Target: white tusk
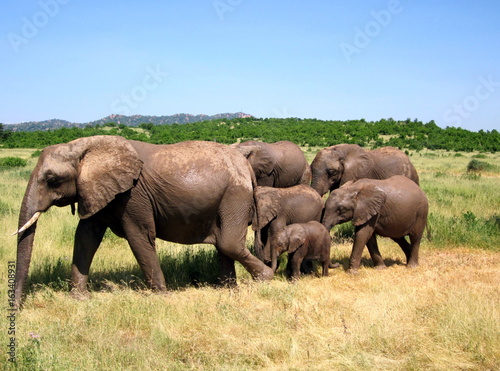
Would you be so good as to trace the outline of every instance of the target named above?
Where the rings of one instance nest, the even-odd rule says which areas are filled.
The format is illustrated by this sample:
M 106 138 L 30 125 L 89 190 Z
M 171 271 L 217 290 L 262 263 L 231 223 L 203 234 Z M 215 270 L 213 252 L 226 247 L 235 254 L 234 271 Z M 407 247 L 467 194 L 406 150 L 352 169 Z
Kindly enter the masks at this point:
M 33 225 L 38 219 L 40 217 L 41 213 L 42 212 L 36 212 L 27 223 L 23 226 L 17 231 L 12 234 L 13 235 L 19 234 L 23 232 Z

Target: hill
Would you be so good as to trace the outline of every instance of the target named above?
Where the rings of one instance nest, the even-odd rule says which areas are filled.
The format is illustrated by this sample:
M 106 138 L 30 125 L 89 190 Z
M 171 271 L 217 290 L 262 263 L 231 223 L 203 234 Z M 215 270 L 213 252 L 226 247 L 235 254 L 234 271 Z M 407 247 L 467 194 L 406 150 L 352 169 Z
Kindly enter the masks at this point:
M 83 123 L 76 123 L 65 120 L 55 119 L 40 121 L 25 122 L 11 125 L 4 125 L 4 129 L 13 132 L 29 131 L 27 132 L 53 130 L 63 128 L 70 128 L 74 127 L 83 128 L 90 126 L 102 125 L 111 122 L 132 127 L 136 127 L 143 123 L 151 123 L 155 125 L 164 125 L 192 123 L 217 119 L 230 119 L 252 117 L 251 115 L 241 112 L 235 113 L 224 113 L 212 115 L 198 114 L 199 115 L 185 114 L 177 114 L 165 116 L 139 115 L 126 116 L 124 115 L 110 115 L 95 121 Z

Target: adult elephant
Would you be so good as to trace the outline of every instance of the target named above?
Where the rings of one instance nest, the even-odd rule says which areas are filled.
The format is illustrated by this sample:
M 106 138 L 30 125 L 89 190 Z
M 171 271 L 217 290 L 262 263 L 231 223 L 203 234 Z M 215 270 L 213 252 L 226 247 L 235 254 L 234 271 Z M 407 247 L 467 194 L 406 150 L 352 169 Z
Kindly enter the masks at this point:
M 249 252 L 245 245 L 247 228 L 251 221 L 254 207 L 253 190 L 255 182 L 251 168 L 245 158 L 235 149 L 213 142 L 190 141 L 169 145 L 155 145 L 112 136 L 95 136 L 75 140 L 69 143 L 51 146 L 44 149 L 30 178 L 22 203 L 19 218 L 15 296 L 16 304 L 20 304 L 23 288 L 28 274 L 37 218 L 53 205 L 62 206 L 78 204 L 79 223 L 76 230 L 71 275 L 72 289 L 86 294 L 90 264 L 107 228 L 119 236 L 126 238 L 141 268 L 148 286 L 155 290 L 165 290 L 166 286 L 155 247 L 155 238 L 186 244 L 205 243 L 214 244 L 218 251 L 221 265 L 220 278 L 223 282 L 234 282 L 235 276 L 234 260 L 238 261 L 257 279 L 272 279 L 273 272 Z
M 256 141 L 247 141 L 240 143 L 236 143 L 232 145 L 240 151 L 249 161 L 254 171 L 259 186 L 266 186 L 280 188 L 289 187 L 300 184 L 305 184 L 309 185 L 311 181 L 311 169 L 301 149 L 294 143 L 287 141 L 280 141 L 272 144 Z
M 353 181 L 365 178 L 376 179 L 386 179 L 394 175 L 403 175 L 419 184 L 419 178 L 416 170 L 405 153 L 394 147 L 385 147 L 373 150 L 366 150 L 355 144 L 339 144 L 324 149 L 318 152 L 311 164 L 312 174 L 312 181 L 311 186 L 322 196 L 329 191 L 336 189 L 348 181 Z
M 278 233 L 286 226 L 295 223 L 305 223 L 311 221 L 320 221 L 323 211 L 324 203 L 321 197 L 309 185 L 298 185 L 287 188 L 278 188 L 259 186 L 255 189 L 255 199 L 257 211 L 252 226 L 255 232 L 255 242 L 254 247 L 257 257 L 270 266 L 274 273 L 277 268 L 277 259 L 278 255 L 277 244 Z

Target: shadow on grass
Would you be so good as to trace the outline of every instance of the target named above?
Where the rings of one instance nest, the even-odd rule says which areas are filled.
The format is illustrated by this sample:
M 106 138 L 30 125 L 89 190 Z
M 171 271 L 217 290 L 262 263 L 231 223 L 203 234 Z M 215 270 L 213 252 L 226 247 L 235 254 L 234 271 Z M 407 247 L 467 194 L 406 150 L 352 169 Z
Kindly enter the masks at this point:
M 189 287 L 214 286 L 218 284 L 219 268 L 216 249 L 204 250 L 187 248 L 174 256 L 163 252 L 159 253 L 160 264 L 166 280 L 168 290 L 178 290 Z M 113 267 L 90 271 L 89 290 L 94 291 L 108 291 L 120 288 L 124 289 L 143 290 L 147 288 L 142 271 L 137 263 L 123 268 Z M 36 292 L 45 286 L 57 291 L 70 291 L 71 260 L 67 258 L 60 258 L 56 261 L 47 258 L 43 264 L 37 264 L 31 272 L 28 281 L 28 292 Z
M 346 271 L 347 271 L 349 267 L 350 257 L 347 256 L 339 260 L 338 259 L 331 261 L 334 263 L 339 263 L 340 265 L 341 266 L 337 269 L 342 269 L 342 268 Z M 406 266 L 406 263 L 399 259 L 392 259 L 388 258 L 390 259 L 383 259 L 384 262 L 387 267 L 390 267 L 396 265 Z M 360 265 L 362 267 L 367 267 L 374 268 L 374 265 L 372 259 L 363 257 L 361 260 Z

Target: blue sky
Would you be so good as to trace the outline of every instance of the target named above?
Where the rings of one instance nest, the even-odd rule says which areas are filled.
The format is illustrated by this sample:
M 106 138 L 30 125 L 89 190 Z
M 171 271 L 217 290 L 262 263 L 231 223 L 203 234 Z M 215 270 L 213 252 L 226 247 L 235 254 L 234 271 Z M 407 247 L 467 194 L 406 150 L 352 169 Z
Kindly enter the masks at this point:
M 0 121 L 7 124 L 56 118 L 77 122 L 93 121 L 111 114 L 169 115 L 178 113 L 207 114 L 242 111 L 258 117 L 293 117 L 338 120 L 356 119 L 377 120 L 383 118 L 433 120 L 441 127 L 452 126 L 473 130 L 500 130 L 500 1 L 444 0 L 440 1 L 408 0 L 363 1 L 351 0 L 274 1 L 238 0 L 144 1 L 4 0 L 0 6 Z

